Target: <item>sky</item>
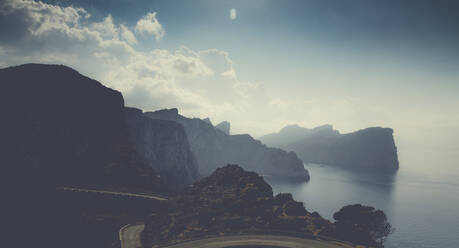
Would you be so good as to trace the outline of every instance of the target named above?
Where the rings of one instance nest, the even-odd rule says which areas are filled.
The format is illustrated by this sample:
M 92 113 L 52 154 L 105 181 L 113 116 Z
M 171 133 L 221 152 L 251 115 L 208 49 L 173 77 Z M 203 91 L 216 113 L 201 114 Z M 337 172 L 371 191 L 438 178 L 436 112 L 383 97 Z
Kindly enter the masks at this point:
M 430 0 L 379 1 L 373 0 L 287 0 L 283 1 L 265 0 L 198 0 L 194 1 L 180 0 L 89 0 L 67 1 L 0 0 L 0 67 L 32 62 L 65 64 L 123 93 L 127 105 L 137 107 L 146 111 L 177 107 L 180 113 L 188 117 L 210 118 L 214 124 L 224 120 L 231 122 L 232 133 L 248 133 L 255 137 L 277 131 L 291 123 L 310 128 L 325 124 L 331 124 L 343 133 L 373 126 L 393 127 L 397 145 L 406 149 L 442 149 L 454 154 L 459 148 L 459 1 Z

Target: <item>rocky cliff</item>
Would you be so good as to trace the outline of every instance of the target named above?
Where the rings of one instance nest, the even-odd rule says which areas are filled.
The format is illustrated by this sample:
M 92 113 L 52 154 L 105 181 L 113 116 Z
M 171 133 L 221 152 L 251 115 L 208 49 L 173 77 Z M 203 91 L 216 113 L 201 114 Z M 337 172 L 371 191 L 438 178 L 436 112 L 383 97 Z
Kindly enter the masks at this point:
M 19 183 L 23 179 L 50 183 L 56 185 L 66 185 L 105 188 L 109 187 L 151 190 L 158 186 L 159 181 L 154 170 L 146 165 L 142 157 L 138 155 L 130 141 L 124 118 L 124 101 L 120 92 L 108 88 L 68 67 L 57 65 L 28 64 L 0 70 L 0 105 L 2 116 L 1 129 L 2 145 L 1 170 Z
M 226 121 L 222 121 L 222 122 L 216 125 L 215 127 L 220 130 L 224 132 L 225 134 L 230 135 L 230 123 Z
M 296 152 L 301 159 L 305 162 L 332 165 L 348 168 L 353 168 L 369 170 L 384 170 L 391 171 L 395 170 L 399 167 L 397 152 L 393 136 L 393 130 L 389 128 L 374 127 L 361 130 L 351 133 L 341 134 L 331 126 L 327 125 L 311 129 L 307 129 L 295 125 L 291 126 L 287 126 L 278 133 L 271 134 L 260 137 L 261 141 L 268 145 Z
M 130 135 L 137 151 L 143 156 L 151 167 L 170 185 L 176 186 L 179 188 L 193 183 L 199 177 L 198 170 L 198 166 L 195 158 L 190 149 L 185 131 L 182 125 L 174 121 L 160 120 L 154 120 L 145 116 L 140 109 L 130 108 L 125 108 L 125 113 L 126 121 Z
M 257 140 L 246 134 L 240 135 L 228 135 L 213 126 L 209 122 L 196 118 L 189 118 L 179 115 L 177 109 L 168 109 L 154 112 L 146 112 L 145 114 L 152 119 L 156 119 L 176 121 L 184 126 L 192 151 L 195 155 L 199 165 L 199 171 L 202 176 L 208 175 L 217 168 L 229 163 L 239 164 L 245 169 L 257 172 L 263 175 L 268 176 L 282 177 L 292 179 L 308 180 L 309 176 L 308 171 L 304 169 L 302 162 L 293 152 L 286 152 L 280 149 L 267 147 Z
M 85 187 L 131 189 L 135 191 L 158 191 L 165 193 L 165 187 L 176 189 L 190 184 L 198 178 L 197 162 L 190 149 L 183 126 L 173 121 L 155 120 L 145 117 L 140 110 L 124 107 L 124 101 L 120 92 L 108 88 L 68 67 L 56 65 L 27 64 L 0 70 L 0 93 L 2 120 L 1 124 L 2 168 L 6 174 L 14 172 L 17 177 L 32 177 L 36 180 L 49 182 L 55 185 L 67 185 Z
M 167 193 L 169 190 L 154 170 L 135 149 L 134 145 L 131 141 L 125 121 L 123 96 L 118 92 L 105 87 L 98 82 L 84 76 L 66 66 L 28 64 L 25 65 L 0 69 L 0 111 L 1 115 L 0 130 L 0 174 L 7 193 L 3 195 L 2 207 L 8 216 L 2 219 L 4 225 L 8 227 L 5 242 L 17 247 L 30 247 L 45 243 L 47 247 L 107 247 L 117 240 L 116 232 L 121 226 L 133 221 L 132 212 L 113 212 L 118 207 L 98 197 L 99 201 L 91 201 L 74 199 L 71 193 L 68 198 L 56 193 L 56 186 L 67 186 L 141 192 L 154 192 Z M 138 211 L 139 206 L 130 206 Z
M 180 195 L 169 200 L 160 214 L 154 213 L 145 220 L 145 229 L 142 235 L 144 246 L 149 247 L 154 244 L 179 240 L 184 240 L 205 235 L 217 234 L 221 235 L 242 233 L 246 234 L 252 230 L 263 230 L 267 233 L 276 230 L 286 232 L 297 232 L 314 235 L 331 228 L 332 224 L 315 213 L 308 213 L 301 202 L 296 202 L 290 194 L 279 194 L 274 197 L 271 186 L 264 181 L 262 177 L 253 172 L 248 172 L 236 165 L 228 165 L 218 169 L 208 177 L 201 179 L 188 188 Z

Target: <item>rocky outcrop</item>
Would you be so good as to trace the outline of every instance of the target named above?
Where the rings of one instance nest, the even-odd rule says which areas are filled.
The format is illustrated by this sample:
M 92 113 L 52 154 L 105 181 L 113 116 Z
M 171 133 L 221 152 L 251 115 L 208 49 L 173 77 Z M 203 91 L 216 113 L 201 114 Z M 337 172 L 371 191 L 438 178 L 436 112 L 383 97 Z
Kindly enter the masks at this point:
M 210 119 L 211 118 L 204 118 L 203 121 L 211 125 L 212 125 L 212 123 Z M 171 109 L 172 111 L 170 112 L 174 113 L 175 111 L 173 110 L 177 110 L 177 114 L 174 115 L 177 115 L 178 114 L 178 110 L 176 109 Z
M 331 223 L 321 217 L 317 213 L 312 214 L 307 211 L 301 202 L 296 202 L 290 194 L 280 194 L 274 197 L 271 186 L 264 181 L 262 177 L 253 172 L 248 172 L 236 165 L 228 165 L 218 169 L 208 177 L 201 179 L 185 190 L 181 195 L 169 200 L 162 213 L 158 214 L 154 213 L 145 220 L 145 229 L 142 235 L 142 239 L 145 247 L 150 247 L 155 244 L 177 240 L 184 240 L 199 236 L 215 234 L 221 235 L 242 233 L 246 234 L 252 230 L 263 230 L 267 232 L 277 230 L 296 232 L 307 234 L 316 234 L 330 227 Z
M 137 151 L 142 155 L 150 166 L 170 185 L 178 188 L 192 184 L 199 176 L 197 163 L 195 158 L 190 149 L 185 131 L 182 125 L 174 121 L 160 120 L 154 120 L 145 116 L 140 109 L 130 108 L 125 108 L 125 113 L 126 121 L 130 135 Z
M 322 230 L 321 234 L 335 237 L 339 239 L 351 241 L 356 244 L 364 244 L 371 247 L 383 248 L 386 239 L 395 230 L 389 222 L 386 215 L 382 210 L 378 210 L 373 207 L 359 204 L 353 204 L 342 207 L 339 211 L 334 213 L 333 217 L 336 221 L 333 225 Z
M 7 175 L 16 183 L 31 181 L 37 181 L 54 185 L 66 185 L 103 188 L 112 187 L 128 189 L 159 190 L 159 181 L 153 169 L 145 164 L 143 158 L 139 156 L 129 138 L 124 119 L 124 101 L 120 92 L 108 88 L 68 67 L 57 65 L 26 64 L 25 65 L 0 69 L 0 105 L 2 116 L 1 129 L 1 166 L 2 174 Z
M 301 159 L 305 162 L 339 166 L 345 168 L 349 168 L 367 170 L 378 170 L 393 171 L 397 169 L 399 165 L 396 147 L 393 136 L 393 130 L 389 128 L 374 127 L 361 130 L 351 133 L 341 134 L 331 126 L 327 125 L 311 129 L 303 128 L 295 125 L 293 126 L 287 126 L 278 133 L 266 135 L 259 138 L 262 142 L 268 145 L 296 152 Z
M 2 120 L 1 125 L 2 143 L 2 170 L 9 173 L 15 172 L 18 177 L 28 176 L 40 181 L 51 182 L 56 185 L 64 185 L 101 188 L 119 188 L 124 190 L 159 191 L 164 194 L 166 186 L 174 189 L 191 184 L 199 177 L 196 160 L 190 149 L 183 126 L 173 121 L 153 120 L 144 116 L 142 111 L 124 107 L 124 101 L 120 92 L 108 88 L 68 67 L 56 65 L 29 64 L 0 70 L 0 91 Z M 179 114 L 171 112 L 172 117 Z
M 218 129 L 224 132 L 225 134 L 230 135 L 230 123 L 226 121 L 222 121 L 222 122 L 215 126 Z
M 117 240 L 116 229 L 127 220 L 132 220 L 129 213 L 116 214 L 112 211 L 115 207 L 102 201 L 103 208 L 98 205 L 87 206 L 84 210 L 76 205 L 95 202 L 69 201 L 56 192 L 56 186 L 67 186 L 141 192 L 160 192 L 164 194 L 169 192 L 154 170 L 148 166 L 130 141 L 124 118 L 124 100 L 119 92 L 105 87 L 98 82 L 84 76 L 66 66 L 28 64 L 0 70 L 0 168 L 2 182 L 7 191 L 3 196 L 2 206 L 11 218 L 2 218 L 3 223 L 8 227 L 7 237 L 18 247 L 31 247 L 39 243 L 44 244 L 48 247 L 108 247 L 103 245 Z M 101 208 L 104 212 L 96 214 Z
M 126 109 L 121 93 L 108 88 L 68 67 L 57 65 L 28 64 L 19 66 L 0 69 L 0 172 L 3 184 L 7 189 L 2 206 L 11 218 L 1 219 L 11 233 L 6 234 L 17 247 L 30 247 L 40 243 L 50 247 L 116 247 L 118 240 L 118 230 L 124 225 L 137 222 L 153 209 L 151 203 L 116 197 L 112 199 L 97 194 L 92 197 L 79 196 L 73 192 L 57 192 L 55 186 L 66 186 L 169 195 L 174 192 L 171 187 L 188 185 L 198 177 L 196 163 L 190 150 L 183 127 L 175 122 L 155 120 L 143 116 L 140 110 Z
M 213 126 L 207 122 L 197 118 L 189 118 L 179 115 L 177 109 L 167 109 L 154 112 L 146 112 L 145 114 L 152 119 L 169 120 L 178 122 L 184 126 L 192 151 L 196 157 L 199 167 L 199 171 L 202 176 L 207 176 L 217 168 L 229 163 L 238 164 L 245 169 L 259 173 L 265 176 L 281 177 L 291 179 L 308 180 L 309 176 L 308 171 L 304 169 L 302 161 L 292 152 L 286 152 L 280 149 L 267 147 L 257 140 L 246 134 L 238 135 L 228 135 Z
M 313 134 L 322 136 L 339 135 L 339 132 L 333 129 L 332 125 L 325 125 L 317 127 L 310 129 L 304 128 L 297 125 L 288 125 L 282 129 L 277 133 L 268 134 L 263 136 L 259 138 L 265 144 L 277 147 L 284 147 L 290 144 L 295 143 L 301 141 L 309 136 Z
M 211 175 L 196 182 L 185 189 L 183 193 L 171 199 L 144 220 L 145 228 L 141 236 L 144 247 L 177 242 L 198 238 L 227 235 L 268 234 L 303 236 L 310 238 L 314 236 L 323 240 L 323 236 L 351 242 L 372 247 L 376 244 L 381 244 L 392 229 L 383 212 L 370 207 L 358 205 L 346 206 L 334 215 L 336 222 L 333 223 L 323 218 L 316 212 L 311 213 L 306 210 L 303 203 L 295 201 L 291 194 L 279 194 L 274 196 L 270 185 L 266 183 L 262 177 L 253 172 L 248 172 L 237 165 L 228 165 L 216 170 Z

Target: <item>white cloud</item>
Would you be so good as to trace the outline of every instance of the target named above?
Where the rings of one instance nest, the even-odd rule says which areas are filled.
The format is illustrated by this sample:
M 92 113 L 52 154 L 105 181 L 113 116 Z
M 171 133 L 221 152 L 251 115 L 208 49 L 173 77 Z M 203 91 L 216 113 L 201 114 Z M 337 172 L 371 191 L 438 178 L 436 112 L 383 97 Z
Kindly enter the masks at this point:
M 101 22 L 96 22 L 91 24 L 90 27 L 91 30 L 96 31 L 105 39 L 118 39 L 119 37 L 119 29 L 113 22 L 112 16 L 110 14 Z
M 194 51 L 184 46 L 177 50 L 154 49 L 150 51 L 137 50 L 133 45 L 139 43 L 134 34 L 126 25 L 118 24 L 113 16 L 109 15 L 99 22 L 90 21 L 86 10 L 72 7 L 63 7 L 30 0 L 7 0 L 0 4 L 0 29 L 3 33 L 0 37 L 0 51 L 2 58 L 0 65 L 4 66 L 25 63 L 56 63 L 68 65 L 89 76 L 123 93 L 127 105 L 149 110 L 176 107 L 185 115 L 203 117 L 210 116 L 216 120 L 222 120 L 238 116 L 242 113 L 248 113 L 256 97 L 251 97 L 256 90 L 259 95 L 259 84 L 239 80 L 231 58 L 227 52 L 216 49 Z M 158 40 L 165 34 L 156 17 L 156 11 L 142 18 L 135 27 L 137 33 L 153 33 Z
M 159 22 L 156 17 L 157 12 L 151 12 L 146 15 L 139 20 L 136 25 L 135 28 L 136 31 L 142 34 L 152 34 L 154 35 L 156 40 L 160 40 L 165 34 L 165 32 L 162 26 Z
M 131 45 L 137 44 L 137 40 L 135 36 L 127 27 L 122 24 L 120 24 L 121 34 L 122 38 Z
M 0 24 L 2 35 L 6 39 L 8 35 L 12 36 L 11 40 L 23 38 L 22 35 L 39 36 L 48 32 L 59 31 L 78 38 L 82 38 L 81 35 L 76 32 L 79 28 L 79 23 L 82 18 L 86 18 L 88 15 L 85 9 L 69 7 L 61 7 L 33 1 L 5 0 L 0 7 L 1 11 L 0 12 L 2 20 Z
M 458 121 L 454 114 L 459 104 L 455 97 L 442 97 L 450 100 L 432 105 L 431 96 L 399 96 L 400 100 L 387 105 L 382 105 L 381 101 L 375 100 L 342 99 L 342 97 L 307 94 L 306 87 L 295 89 L 302 94 L 299 98 L 290 92 L 279 92 L 275 90 L 282 88 L 266 89 L 264 83 L 242 80 L 237 72 L 235 63 L 227 52 L 216 49 L 195 51 L 185 47 L 175 50 L 154 49 L 150 51 L 140 50 L 134 45 L 141 42 L 137 40 L 135 34 L 153 34 L 159 41 L 165 34 L 164 29 L 157 19 L 156 12 L 150 13 L 138 21 L 135 28 L 116 23 L 116 16 L 109 15 L 100 22 L 94 22 L 87 11 L 81 8 L 59 6 L 31 0 L 0 0 L 0 67 L 32 62 L 65 64 L 105 84 L 122 92 L 128 105 L 150 110 L 165 108 L 178 107 L 184 115 L 199 117 L 210 117 L 216 122 L 227 120 L 231 121 L 236 133 L 250 130 L 255 136 L 281 129 L 286 124 L 297 123 L 307 127 L 311 127 L 332 122 L 339 130 L 350 131 L 369 126 L 384 125 L 393 127 L 419 139 L 422 144 L 425 137 L 412 130 L 424 130 L 431 133 L 439 126 L 456 130 Z M 402 78 L 404 77 L 383 78 L 382 82 L 399 78 L 401 86 L 405 81 L 433 82 L 440 80 L 438 78 Z M 434 130 L 419 118 L 429 116 L 431 123 L 438 123 Z M 443 77 L 440 81 L 446 79 L 453 86 L 458 77 Z M 445 143 L 453 144 L 448 139 L 451 133 L 444 131 Z M 416 108 L 402 104 L 407 101 L 418 103 Z M 237 14 L 235 9 L 229 13 L 236 20 Z M 325 82 L 331 78 L 321 79 L 325 72 L 316 78 Z M 281 78 L 279 82 L 283 89 L 287 88 Z M 310 71 L 317 69 L 310 66 Z M 439 139 L 437 135 L 431 140 Z
M 231 20 L 235 20 L 237 17 L 237 10 L 235 8 L 231 8 L 230 10 L 230 14 L 229 16 Z

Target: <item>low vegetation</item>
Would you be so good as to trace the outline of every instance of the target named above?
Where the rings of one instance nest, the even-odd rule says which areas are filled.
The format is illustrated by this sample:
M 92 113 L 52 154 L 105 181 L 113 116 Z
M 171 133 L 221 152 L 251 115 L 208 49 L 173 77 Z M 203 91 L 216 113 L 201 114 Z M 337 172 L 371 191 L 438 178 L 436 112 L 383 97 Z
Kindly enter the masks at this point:
M 165 204 L 162 211 L 150 215 L 145 221 L 145 229 L 142 235 L 142 241 L 145 247 L 157 244 L 175 242 L 208 236 L 234 234 L 266 233 L 302 236 L 310 238 L 320 235 L 364 245 L 381 246 L 384 239 L 388 234 L 383 228 L 391 228 L 383 212 L 372 208 L 356 205 L 346 207 L 335 214 L 335 223 L 328 221 L 315 212 L 311 213 L 304 208 L 303 203 L 295 201 L 290 194 L 280 194 L 273 196 L 272 188 L 257 173 L 245 171 L 237 165 L 228 165 L 218 169 L 211 175 L 198 181 L 188 188 L 181 194 L 173 198 Z

